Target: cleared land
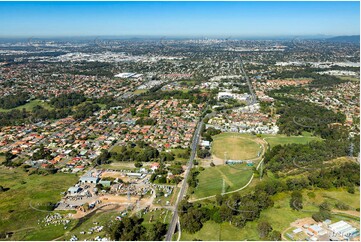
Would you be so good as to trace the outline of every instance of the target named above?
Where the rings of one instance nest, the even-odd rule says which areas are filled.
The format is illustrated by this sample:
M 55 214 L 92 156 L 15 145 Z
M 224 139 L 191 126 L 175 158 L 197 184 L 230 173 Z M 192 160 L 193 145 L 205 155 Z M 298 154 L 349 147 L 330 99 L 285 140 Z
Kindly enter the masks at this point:
M 105 169 L 123 170 L 134 170 L 137 168 L 134 166 L 134 162 L 121 162 L 113 161 L 112 163 L 108 164 L 103 164 L 99 167 Z
M 40 207 L 44 204 L 58 202 L 62 196 L 61 193 L 65 191 L 71 186 L 75 184 L 78 179 L 75 175 L 65 173 L 44 176 L 42 175 L 29 175 L 19 168 L 9 170 L 9 169 L 0 166 L 0 185 L 6 188 L 10 188 L 10 190 L 0 193 L 0 232 L 20 231 L 14 233 L 12 240 L 26 240 L 30 239 L 39 240 L 50 240 L 63 234 L 66 231 L 60 226 L 53 226 L 43 227 L 38 224 L 38 219 L 42 220 L 49 212 L 40 212 L 30 207 Z
M 119 216 L 120 214 L 119 212 L 109 211 L 100 211 L 96 213 L 92 216 L 92 217 L 87 220 L 86 220 L 78 227 L 66 235 L 59 238 L 59 240 L 70 240 L 70 239 L 72 235 L 76 235 L 79 239 L 80 240 L 86 240 L 84 239 L 90 240 L 94 239 L 97 235 L 102 237 L 106 234 L 104 230 L 98 233 L 87 234 L 87 233 L 83 234 L 79 233 L 82 231 L 87 232 L 93 227 L 98 226 L 104 226 L 111 220 L 115 220 L 116 216 Z M 96 225 L 94 225 L 94 221 L 95 222 L 99 223 Z
M 225 152 L 227 152 L 227 159 L 238 160 L 250 159 L 257 158 L 258 153 L 261 149 L 260 148 L 260 144 L 254 139 L 257 137 L 250 135 L 246 135 L 234 133 L 224 133 L 213 136 L 212 149 L 212 154 L 219 158 L 225 159 Z
M 212 167 L 207 168 L 198 175 L 199 184 L 196 189 L 194 194 L 192 194 L 192 198 L 200 198 L 214 195 L 222 193 L 223 183 L 223 178 L 225 182 L 225 192 L 232 191 L 242 187 L 247 184 L 253 173 L 252 167 L 248 167 L 244 164 L 240 164 L 238 165 L 223 165 Z

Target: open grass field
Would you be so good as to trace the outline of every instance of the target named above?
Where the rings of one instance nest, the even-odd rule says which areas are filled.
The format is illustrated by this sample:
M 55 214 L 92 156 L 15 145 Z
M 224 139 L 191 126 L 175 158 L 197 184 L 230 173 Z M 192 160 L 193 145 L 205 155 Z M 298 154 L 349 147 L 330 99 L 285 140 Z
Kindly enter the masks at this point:
M 10 170 L 0 166 L 0 185 L 6 188 L 10 188 L 10 190 L 0 193 L 0 231 L 5 232 L 16 231 L 20 229 L 23 231 L 15 233 L 12 239 L 17 240 L 22 240 L 28 238 L 34 238 L 37 240 L 48 240 L 58 237 L 64 232 L 62 227 L 59 233 L 59 227 L 49 227 L 43 228 L 38 225 L 38 219 L 42 220 L 50 212 L 42 211 L 37 211 L 31 207 L 41 207 L 41 204 L 52 203 L 58 202 L 62 196 L 61 193 L 67 190 L 68 188 L 76 183 L 78 179 L 75 175 L 69 174 L 59 174 L 43 176 L 41 175 L 29 175 L 19 168 Z M 42 236 L 37 236 L 40 232 Z
M 1 109 L 0 107 L 0 112 L 8 112 L 15 109 L 19 110 L 23 110 L 21 109 L 25 108 L 27 112 L 28 111 L 32 111 L 33 107 L 37 106 L 37 105 L 41 106 L 46 109 L 50 110 L 54 108 L 52 107 L 51 106 L 51 105 L 44 101 L 44 102 L 40 100 L 36 99 L 25 104 L 12 109 Z
M 262 135 L 262 139 L 263 138 L 269 143 L 271 148 L 272 148 L 277 145 L 284 145 L 293 143 L 300 144 L 306 144 L 311 141 L 320 141 L 322 140 L 320 137 L 312 136 L 308 133 L 304 133 L 304 135 L 302 136 L 288 136 L 279 134 L 273 135 Z
M 194 194 L 192 194 L 192 198 L 200 198 L 218 194 L 222 193 L 223 178 L 225 182 L 225 192 L 232 191 L 242 187 L 247 184 L 253 173 L 252 167 L 248 167 L 244 164 L 239 164 L 237 165 L 221 165 L 213 167 L 208 167 L 197 176 L 199 183 L 196 189 Z
M 290 192 L 285 192 L 277 194 L 273 196 L 274 206 L 261 212 L 260 218 L 252 222 L 248 222 L 244 228 L 240 229 L 228 223 L 217 224 L 213 221 L 207 221 L 201 230 L 193 234 L 188 233 L 182 230 L 181 240 L 188 240 L 190 241 L 195 239 L 210 240 L 261 240 L 258 235 L 257 228 L 258 221 L 268 221 L 274 229 L 280 231 L 281 233 L 289 229 L 291 223 L 298 219 L 302 218 L 311 217 L 313 212 L 318 212 L 318 205 L 327 200 L 333 207 L 336 201 L 341 201 L 354 208 L 359 208 L 360 196 L 359 190 L 352 195 L 343 189 L 339 189 L 327 190 L 319 189 L 312 191 L 303 191 L 303 202 L 304 206 L 303 210 L 299 211 L 292 210 L 289 205 L 290 196 Z M 352 222 L 359 221 L 355 217 L 344 215 L 332 215 L 331 219 L 333 223 L 342 220 Z M 308 195 L 312 192 L 315 195 Z M 338 200 L 331 199 L 333 198 Z
M 145 89 L 138 89 L 133 92 L 133 93 L 137 95 L 137 94 L 141 94 L 146 92 L 149 90 Z
M 219 224 L 213 221 L 207 221 L 201 230 L 193 234 L 188 233 L 182 230 L 181 239 L 183 241 L 191 241 L 197 239 L 211 241 L 217 241 L 226 240 L 232 241 L 246 240 L 244 239 L 251 240 L 259 240 L 257 235 L 257 231 L 247 231 L 244 229 L 240 229 L 226 222 Z
M 182 149 L 178 148 L 179 149 L 171 149 L 171 151 L 174 155 L 175 157 L 175 161 L 185 162 L 185 163 L 190 159 L 186 158 L 182 158 L 178 157 L 178 155 L 183 154 L 184 154 L 188 151 L 186 149 Z
M 358 81 L 359 83 L 360 79 L 359 78 L 346 76 L 339 76 L 340 79 L 345 80 L 354 81 L 354 82 Z
M 144 219 L 143 225 L 147 228 L 151 226 L 151 224 L 152 224 L 157 221 L 165 223 L 170 223 L 170 221 L 172 217 L 173 214 L 172 211 L 171 211 L 167 209 L 158 209 L 158 210 L 146 213 L 147 214 L 142 214 L 142 218 Z
M 260 219 L 265 219 L 263 220 L 269 221 L 273 228 L 277 230 L 282 231 L 286 229 L 290 226 L 290 223 L 300 218 L 306 217 L 310 217 L 313 213 L 318 211 L 318 205 L 325 201 L 326 201 L 333 205 L 335 204 L 335 200 L 327 197 L 332 196 L 335 198 L 341 198 L 337 201 L 341 201 L 345 203 L 350 206 L 354 206 L 360 202 L 358 190 L 355 194 L 349 194 L 346 190 L 340 189 L 328 190 L 318 189 L 311 192 L 312 191 L 303 191 L 303 210 L 299 211 L 292 210 L 289 205 L 290 193 L 280 193 L 274 196 L 273 199 L 275 203 L 274 207 L 267 209 L 261 213 Z M 309 196 L 313 192 L 314 195 Z M 283 216 L 279 216 L 280 213 Z
M 94 240 L 95 236 L 99 236 L 103 237 L 106 233 L 104 229 L 100 232 L 94 232 L 91 234 L 86 233 L 89 232 L 92 227 L 99 226 L 105 226 L 109 221 L 114 220 L 115 220 L 116 216 L 120 216 L 120 213 L 115 211 L 99 211 L 92 216 L 88 219 L 83 222 L 80 226 L 73 229 L 65 235 L 62 237 L 58 239 L 61 240 L 70 240 L 70 239 L 72 235 L 76 235 L 79 239 L 80 240 Z M 86 234 L 81 234 L 82 230 Z M 98 223 L 99 224 L 94 224 L 94 223 Z
M 32 111 L 33 108 L 38 105 L 46 109 L 50 110 L 54 109 L 48 102 L 37 99 L 34 100 L 31 100 L 31 101 L 23 105 L 16 107 L 12 109 L 4 109 L 0 108 L 0 112 L 9 112 L 9 111 L 17 109 L 17 110 L 21 110 L 25 107 L 26 111 Z M 101 109 L 105 109 L 106 105 L 105 104 L 95 103 L 100 106 Z M 85 101 L 87 102 L 82 103 L 77 106 L 74 107 L 75 110 L 80 105 L 82 105 L 85 103 L 93 103 L 89 101 Z
M 238 160 L 250 159 L 257 158 L 258 153 L 261 149 L 260 148 L 260 144 L 255 140 L 255 136 L 245 134 L 229 133 L 224 133 L 211 137 L 213 138 L 212 147 L 212 154 L 219 158 L 225 159 L 225 152 L 227 152 L 227 159 Z
M 113 161 L 112 163 L 108 164 L 102 164 L 99 168 L 107 169 L 122 170 L 133 170 L 138 169 L 134 166 L 134 162 L 123 162 Z

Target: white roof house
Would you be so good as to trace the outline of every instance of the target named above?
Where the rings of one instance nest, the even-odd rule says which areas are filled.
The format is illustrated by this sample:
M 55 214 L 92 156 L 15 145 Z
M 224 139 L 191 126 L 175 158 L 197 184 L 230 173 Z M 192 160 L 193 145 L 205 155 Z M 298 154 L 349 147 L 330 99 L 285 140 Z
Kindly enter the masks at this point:
M 204 147 L 210 147 L 210 142 L 205 140 L 202 140 L 201 142 L 201 146 Z

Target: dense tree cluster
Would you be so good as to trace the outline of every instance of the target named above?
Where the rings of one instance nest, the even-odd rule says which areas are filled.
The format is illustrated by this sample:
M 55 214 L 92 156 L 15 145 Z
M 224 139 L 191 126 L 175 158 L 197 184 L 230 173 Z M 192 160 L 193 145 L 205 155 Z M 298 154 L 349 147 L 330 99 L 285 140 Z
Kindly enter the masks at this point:
M 259 232 L 259 237 L 263 239 L 267 238 L 267 237 L 272 230 L 272 226 L 266 221 L 260 221 L 257 226 L 258 234 Z
M 162 241 L 167 231 L 167 225 L 158 221 L 159 222 L 153 223 L 148 229 L 141 223 L 145 220 L 143 218 L 131 217 L 124 217 L 121 221 L 117 221 L 109 224 L 106 227 L 106 233 L 110 236 L 111 240 L 120 241 Z
M 201 131 L 201 135 L 203 140 L 206 140 L 211 142 L 213 141 L 212 136 L 216 135 L 221 133 L 221 131 L 212 127 L 210 127 L 207 129 L 205 129 L 205 125 L 203 125 Z
M 273 202 L 270 198 L 271 194 L 267 193 L 267 190 L 259 186 L 257 192 L 242 196 L 238 193 L 235 193 L 229 196 L 224 196 L 218 195 L 216 198 L 216 204 L 211 205 L 207 204 L 202 205 L 195 203 L 189 203 L 185 200 L 180 203 L 179 208 L 180 220 L 183 228 L 190 233 L 194 233 L 201 229 L 204 223 L 209 220 L 212 220 L 218 223 L 228 222 L 240 228 L 244 227 L 247 221 L 253 221 L 260 217 L 260 212 L 264 209 L 273 206 Z
M 99 105 L 90 103 L 85 103 L 85 104 L 78 107 L 74 113 L 73 117 L 76 119 L 84 119 L 90 116 L 95 112 L 99 110 L 101 110 L 100 109 Z
M 62 94 L 50 100 L 50 104 L 54 106 L 56 108 L 61 108 L 70 107 L 78 105 L 83 102 L 87 100 L 86 99 L 84 95 L 80 93 L 77 93 L 73 92 L 75 93 Z
M 111 153 L 104 149 L 102 149 L 101 152 L 101 154 L 96 158 L 94 162 L 98 165 L 105 164 L 106 164 L 110 163 Z
M 190 188 L 190 192 L 192 193 L 194 189 L 195 188 L 196 188 L 199 182 L 198 177 L 197 179 L 198 174 L 199 176 L 200 170 L 196 168 L 192 168 L 190 171 L 190 173 L 187 181 L 188 185 Z
M 111 152 L 111 157 L 118 161 L 127 161 L 144 162 L 148 162 L 152 160 L 160 157 L 160 154 L 158 150 L 148 145 L 147 144 L 141 147 L 135 146 L 130 144 L 130 145 L 120 147 L 119 151 L 115 152 Z
M 201 148 L 198 144 L 197 151 L 197 155 L 198 157 L 203 159 L 208 157 L 212 155 L 211 154 L 209 150 L 210 149 L 205 148 Z
M 330 219 L 331 217 L 331 212 L 330 214 L 331 209 L 329 204 L 327 202 L 323 202 L 323 203 L 319 205 L 319 212 L 312 214 L 312 218 L 317 222 L 321 222 L 327 219 Z
M 10 152 L 6 152 L 5 155 L 5 160 L 2 164 L 6 166 L 13 166 L 13 162 L 11 161 L 17 156 L 15 155 L 14 155 Z
M 302 193 L 298 190 L 291 192 L 290 206 L 292 209 L 297 210 L 301 210 L 303 207 L 303 198 Z
M 202 92 L 198 89 L 194 90 L 191 90 L 187 92 L 177 91 L 178 90 L 173 91 L 169 91 L 153 92 L 151 94 L 142 96 L 140 98 L 147 100 L 160 100 L 179 99 L 188 99 L 192 104 L 192 102 L 197 104 L 206 102 L 208 101 L 208 97 L 204 95 L 200 95 Z
M 29 112 L 28 112 L 24 109 L 20 110 L 12 110 L 8 112 L 0 112 L 0 127 L 5 126 L 15 125 L 19 125 L 25 122 L 28 122 L 28 118 L 30 117 Z
M 96 111 L 100 110 L 100 108 L 97 104 L 86 103 L 83 105 L 79 106 L 75 111 L 70 108 L 62 108 L 49 110 L 42 107 L 38 105 L 32 108 L 32 112 L 26 111 L 25 109 L 19 110 L 12 110 L 8 112 L 0 112 L 0 127 L 5 126 L 16 125 L 20 125 L 24 123 L 29 123 L 42 121 L 47 120 L 58 119 L 67 117 L 73 115 L 75 119 L 84 119 L 92 115 Z
M 289 170 L 300 168 L 299 171 L 307 170 L 311 167 L 321 168 L 323 160 L 324 161 L 330 160 L 335 158 L 348 155 L 349 142 L 339 142 L 332 140 L 327 140 L 323 141 L 313 141 L 307 144 L 288 144 L 283 146 L 279 145 L 275 146 L 270 150 L 266 152 L 265 157 L 265 163 L 267 164 L 267 168 L 274 172 Z
M 51 151 L 45 148 L 43 144 L 41 144 L 39 148 L 38 148 L 36 152 L 34 152 L 32 158 L 34 159 L 32 160 L 36 160 L 45 159 L 50 160 L 54 157 L 51 156 Z
M 335 123 L 344 123 L 346 118 L 344 114 L 339 113 L 335 113 L 332 111 L 320 106 L 306 102 L 302 102 L 292 99 L 287 98 L 283 98 L 278 101 L 276 105 L 277 109 L 277 113 L 281 115 L 277 122 L 280 129 L 280 133 L 288 135 L 301 135 L 305 131 L 311 132 L 317 135 L 321 135 L 321 137 L 326 138 L 330 131 L 329 125 Z
M 64 118 L 72 114 L 73 113 L 71 109 L 69 108 L 65 108 L 49 110 L 42 107 L 43 106 L 36 105 L 38 106 L 33 107 L 31 115 L 31 119 L 33 122 L 46 120 L 49 119 L 57 119 Z
M 272 77 L 274 78 L 278 78 L 282 79 L 291 78 L 308 78 L 312 79 L 312 82 L 308 85 L 311 87 L 327 87 L 332 86 L 343 83 L 345 81 L 337 77 L 324 74 L 318 74 L 315 72 L 322 71 L 322 69 L 310 68 L 306 68 L 308 69 L 293 71 L 285 71 L 277 74 Z
M 136 123 L 136 124 L 141 126 L 148 125 L 155 125 L 157 122 L 158 121 L 152 118 L 141 118 L 137 120 Z
M 29 99 L 29 94 L 27 93 L 21 92 L 14 95 L 10 95 L 3 97 L 0 98 L 0 108 L 6 109 L 10 109 L 26 104 L 28 99 Z

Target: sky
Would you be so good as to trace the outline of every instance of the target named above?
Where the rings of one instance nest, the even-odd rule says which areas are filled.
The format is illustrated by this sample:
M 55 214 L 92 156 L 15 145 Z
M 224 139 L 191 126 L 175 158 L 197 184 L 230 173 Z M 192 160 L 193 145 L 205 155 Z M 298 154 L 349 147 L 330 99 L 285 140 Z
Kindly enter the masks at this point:
M 286 36 L 325 35 L 331 36 L 344 35 L 358 35 L 360 31 L 360 2 L 0 2 L 0 37 L 41 37 L 64 36 L 195 36 L 209 37 L 216 36 L 249 37 Z

